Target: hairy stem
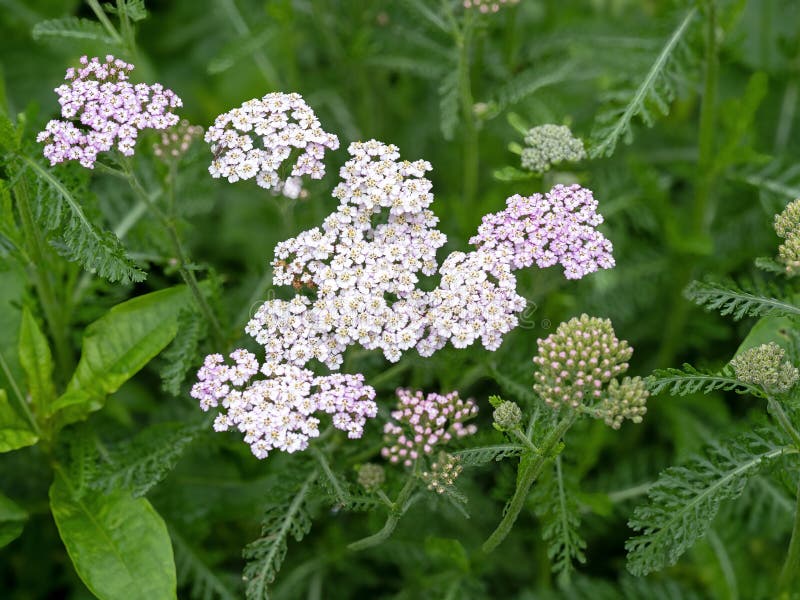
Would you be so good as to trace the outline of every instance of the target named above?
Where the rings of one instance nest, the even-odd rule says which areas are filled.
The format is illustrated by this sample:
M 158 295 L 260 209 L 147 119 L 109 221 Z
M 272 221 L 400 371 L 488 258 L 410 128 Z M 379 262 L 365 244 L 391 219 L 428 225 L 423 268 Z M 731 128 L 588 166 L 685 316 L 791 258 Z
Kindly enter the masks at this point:
M 523 508 L 531 487 L 542 472 L 548 461 L 553 458 L 553 451 L 565 433 L 572 425 L 577 417 L 577 413 L 571 413 L 561 420 L 543 441 L 537 454 L 527 463 L 520 461 L 516 490 L 499 525 L 482 546 L 484 552 L 491 552 L 507 537 Z
M 782 591 L 790 591 L 793 582 L 800 568 L 800 485 L 798 485 L 797 499 L 794 522 L 788 551 L 779 579 L 779 589 Z
M 387 519 L 381 530 L 374 534 L 352 543 L 348 545 L 348 549 L 355 551 L 363 550 L 377 545 L 389 538 L 394 531 L 400 519 L 406 511 L 409 505 L 408 501 L 417 483 L 416 476 L 410 476 L 406 483 L 391 506 Z
M 68 339 L 67 325 L 62 308 L 63 304 L 59 302 L 57 297 L 47 269 L 48 264 L 45 243 L 34 221 L 30 204 L 27 180 L 23 175 L 18 178 L 14 191 L 23 231 L 28 247 L 28 253 L 32 261 L 29 265 L 29 270 L 32 275 L 34 285 L 54 344 L 56 361 L 58 366 L 57 372 L 62 379 L 66 379 L 74 367 L 74 355 Z

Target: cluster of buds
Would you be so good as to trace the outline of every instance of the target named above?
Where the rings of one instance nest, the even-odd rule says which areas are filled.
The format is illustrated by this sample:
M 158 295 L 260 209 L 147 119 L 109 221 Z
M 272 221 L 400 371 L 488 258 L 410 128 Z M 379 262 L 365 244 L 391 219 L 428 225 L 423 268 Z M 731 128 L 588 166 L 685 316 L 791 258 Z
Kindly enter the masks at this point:
M 502 7 L 518 4 L 519 0 L 463 0 L 463 8 L 476 10 L 483 14 L 498 12 Z
M 200 137 L 203 133 L 203 127 L 196 125 L 192 125 L 187 119 L 182 119 L 178 124 L 169 130 L 162 132 L 158 141 L 153 146 L 153 152 L 156 157 L 165 161 L 173 161 L 179 159 L 186 154 L 194 140 Z
M 385 481 L 385 472 L 382 466 L 372 463 L 367 463 L 358 468 L 357 480 L 358 484 L 368 492 L 372 492 L 376 491 L 382 486 Z
M 553 165 L 563 162 L 577 162 L 587 157 L 582 140 L 574 137 L 568 126 L 549 124 L 531 128 L 524 138 L 525 146 L 521 153 L 521 161 L 522 167 L 535 173 L 543 173 L 549 170 Z
M 444 444 L 453 439 L 473 434 L 478 430 L 474 424 L 465 425 L 464 422 L 474 417 L 479 410 L 472 399 L 462 400 L 456 391 L 445 395 L 434 393 L 424 396 L 421 391 L 413 392 L 403 389 L 397 389 L 398 408 L 390 413 L 395 422 L 388 422 L 384 427 L 384 440 L 386 445 L 381 452 L 383 457 L 394 463 L 401 462 L 409 468 L 421 456 L 430 455 L 438 444 Z
M 85 168 L 93 168 L 99 153 L 109 151 L 114 147 L 125 156 L 131 156 L 140 131 L 147 129 L 164 130 L 176 124 L 180 118 L 169 110 L 182 106 L 182 101 L 175 93 L 159 84 L 131 84 L 128 77 L 134 66 L 108 54 L 103 63 L 96 57 L 89 59 L 86 55 L 80 58 L 81 67 L 68 69 L 65 78 L 68 82 L 55 89 L 61 106 L 61 120 L 51 120 L 37 137 L 37 142 L 48 142 L 42 152 L 52 165 L 75 159 Z
M 785 265 L 787 274 L 791 275 L 795 275 L 800 272 L 800 198 L 789 204 L 781 213 L 776 216 L 774 226 L 776 232 L 778 236 L 785 240 L 779 247 L 779 260 Z
M 512 430 L 519 426 L 522 419 L 522 412 L 520 408 L 515 402 L 509 401 L 501 401 L 496 407 L 493 413 L 493 419 L 495 428 L 501 431 L 507 431 Z
M 440 450 L 436 461 L 432 463 L 430 471 L 425 471 L 421 473 L 421 478 L 427 485 L 428 489 L 439 494 L 444 494 L 447 490 L 453 486 L 456 480 L 463 470 L 463 467 L 457 457 Z
M 749 349 L 736 356 L 730 363 L 734 370 L 737 379 L 746 383 L 759 385 L 769 392 L 784 393 L 790 390 L 797 382 L 800 375 L 797 368 L 789 362 L 784 360 L 785 350 L 773 341 Z
M 625 417 L 639 423 L 645 411 L 645 403 L 648 393 L 640 378 L 626 379 L 620 384 L 615 378 L 625 373 L 633 351 L 627 342 L 616 337 L 610 320 L 590 317 L 585 314 L 559 325 L 555 333 L 538 341 L 538 355 L 532 360 L 539 368 L 535 375 L 534 390 L 547 404 L 557 410 L 564 407 L 585 412 L 604 419 L 609 426 L 617 428 Z

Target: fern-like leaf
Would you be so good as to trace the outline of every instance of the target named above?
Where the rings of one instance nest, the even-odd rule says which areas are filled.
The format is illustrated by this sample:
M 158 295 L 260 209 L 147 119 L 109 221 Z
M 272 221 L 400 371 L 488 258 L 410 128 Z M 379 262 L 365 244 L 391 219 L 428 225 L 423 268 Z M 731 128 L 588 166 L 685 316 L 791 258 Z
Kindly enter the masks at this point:
M 57 232 L 63 245 L 58 248 L 64 257 L 71 261 L 80 262 L 85 269 L 113 282 L 119 281 L 123 283 L 144 281 L 146 275 L 127 254 L 121 242 L 113 232 L 99 228 L 89 218 L 77 199 L 66 185 L 32 158 L 22 155 L 21 159 L 25 165 L 29 167 L 43 187 L 51 192 L 39 201 L 40 221 L 48 230 Z
M 96 489 L 107 491 L 115 489 L 130 489 L 134 497 L 143 496 L 153 487 L 165 478 L 174 467 L 188 445 L 196 438 L 200 431 L 199 427 L 170 423 L 160 423 L 147 428 L 130 440 L 121 444 L 110 452 L 106 464 L 94 475 L 91 486 Z
M 731 169 L 728 174 L 731 179 L 743 182 L 761 191 L 765 191 L 782 199 L 792 200 L 800 196 L 800 164 L 786 159 L 776 159 L 763 166 L 758 165 L 754 168 Z
M 575 499 L 579 493 L 576 477 L 563 473 L 561 455 L 554 462 L 551 476 L 541 479 L 535 489 L 536 512 L 543 524 L 543 537 L 548 546 L 547 553 L 553 569 L 562 583 L 569 583 L 575 562 L 586 563 L 585 553 L 586 543 L 578 532 L 580 521 L 579 508 Z
M 66 40 L 83 42 L 90 41 L 96 42 L 105 46 L 117 45 L 119 41 L 109 35 L 100 23 L 87 19 L 72 17 L 58 18 L 37 23 L 33 28 L 32 33 L 33 39 L 37 41 Z
M 263 600 L 269 597 L 267 588 L 275 579 L 287 552 L 287 543 L 290 536 L 299 542 L 311 529 L 311 520 L 306 510 L 306 505 L 310 491 L 319 473 L 314 469 L 286 501 L 269 506 L 262 521 L 262 536 L 244 548 L 244 557 L 249 561 L 244 570 L 243 578 L 246 583 L 246 596 L 248 600 Z
M 652 125 L 654 118 L 654 110 L 663 115 L 669 113 L 669 104 L 675 96 L 676 71 L 680 68 L 680 60 L 676 55 L 688 29 L 697 12 L 697 8 L 691 8 L 681 21 L 664 46 L 641 83 L 631 95 L 623 92 L 615 94 L 609 107 L 599 113 L 592 137 L 589 154 L 593 158 L 609 156 L 614 152 L 619 139 L 629 143 L 632 138 L 631 120 L 638 116 L 648 126 Z M 626 98 L 627 102 L 621 105 L 618 101 Z
M 507 458 L 520 456 L 525 450 L 524 446 L 517 444 L 500 444 L 496 445 L 470 448 L 453 452 L 452 454 L 459 458 L 460 465 L 464 467 L 472 467 L 481 466 L 494 461 L 500 461 Z
M 549 87 L 577 77 L 588 78 L 589 74 L 587 70 L 576 69 L 577 63 L 573 61 L 559 63 L 550 70 L 544 69 L 539 65 L 530 68 L 523 71 L 498 88 L 493 96 L 490 105 L 492 109 L 491 117 L 498 114 L 511 106 L 532 95 L 542 88 Z
M 178 333 L 172 343 L 163 354 L 163 358 L 166 364 L 161 370 L 162 388 L 173 396 L 178 396 L 181 392 L 181 387 L 190 368 L 197 363 L 199 345 L 206 334 L 208 329 L 208 322 L 195 311 L 188 310 L 181 313 L 179 317 L 179 328 Z
M 672 467 L 661 473 L 657 482 L 649 489 L 649 504 L 636 508 L 628 526 L 640 533 L 626 542 L 629 571 L 638 576 L 675 564 L 680 556 L 707 532 L 723 501 L 738 498 L 742 493 L 748 481 L 763 468 L 788 453 L 797 452 L 794 448 L 782 445 L 781 441 L 772 430 L 760 429 L 754 432 L 743 435 L 722 445 L 711 446 L 705 456 L 696 456 L 682 467 Z
M 684 293 L 688 299 L 709 310 L 717 310 L 722 315 L 731 315 L 736 321 L 748 316 L 757 317 L 768 315 L 789 316 L 800 317 L 800 307 L 789 302 L 772 297 L 765 296 L 754 291 L 749 291 L 733 284 L 723 285 L 718 283 L 694 281 L 688 285 Z
M 676 369 L 672 368 L 654 371 L 653 375 L 647 379 L 647 386 L 652 394 L 657 394 L 666 391 L 672 395 L 684 396 L 700 392 L 707 394 L 717 390 L 728 391 L 733 391 L 738 394 L 749 394 L 760 397 L 764 394 L 759 387 L 742 382 L 736 379 L 732 369 L 728 366 L 718 373 L 710 373 L 701 371 L 688 364 L 684 364 L 682 369 Z
M 536 404 L 538 398 L 533 389 L 533 369 L 526 365 L 526 372 L 518 375 L 531 377 L 529 382 L 524 382 L 510 374 L 508 369 L 499 370 L 494 363 L 488 365 L 489 376 L 498 384 L 504 393 L 511 397 L 513 400 L 521 403 Z

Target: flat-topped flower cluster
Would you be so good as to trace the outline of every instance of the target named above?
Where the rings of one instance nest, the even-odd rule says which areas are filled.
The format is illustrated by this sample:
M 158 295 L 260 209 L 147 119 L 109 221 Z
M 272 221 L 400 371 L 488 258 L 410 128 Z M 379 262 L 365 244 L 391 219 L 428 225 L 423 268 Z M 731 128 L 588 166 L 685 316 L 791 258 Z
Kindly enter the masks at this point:
M 65 78 L 68 82 L 55 89 L 61 106 L 62 119 L 49 121 L 44 129 L 37 137 L 37 142 L 46 142 L 43 153 L 52 165 L 74 159 L 87 168 L 93 168 L 98 154 L 110 150 L 115 146 L 125 156 L 132 156 L 139 132 L 146 129 L 164 130 L 178 123 L 179 118 L 169 110 L 182 106 L 182 101 L 175 93 L 159 84 L 130 83 L 128 75 L 135 67 L 108 54 L 103 63 L 97 58 L 80 57 L 81 68 L 68 68 Z
M 302 192 L 301 176 L 307 175 L 313 179 L 320 179 L 326 174 L 323 160 L 326 149 L 334 150 L 339 147 L 338 137 L 323 130 L 315 114 L 299 94 L 275 92 L 243 103 L 240 107 L 219 115 L 206 133 L 205 138 L 215 156 L 208 171 L 215 178 L 224 177 L 230 182 L 255 178 L 259 186 L 290 198 L 297 198 Z M 282 179 L 278 171 L 289 158 L 296 154 L 289 178 Z

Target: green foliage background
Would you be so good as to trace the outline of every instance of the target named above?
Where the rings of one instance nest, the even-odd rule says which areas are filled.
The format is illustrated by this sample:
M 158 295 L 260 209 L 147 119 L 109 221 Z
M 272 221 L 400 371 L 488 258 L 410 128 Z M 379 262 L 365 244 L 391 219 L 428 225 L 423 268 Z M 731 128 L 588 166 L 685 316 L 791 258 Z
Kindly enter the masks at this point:
M 480 405 L 478 446 L 502 443 L 502 436 L 491 428 L 491 393 L 532 407 L 532 359 L 538 338 L 581 311 L 612 319 L 616 332 L 635 348 L 631 371 L 642 375 L 686 362 L 716 370 L 728 362 L 763 312 L 748 311 L 738 322 L 702 311 L 682 295 L 690 281 L 711 276 L 760 281 L 752 259 L 776 254 L 772 217 L 800 193 L 798 99 L 800 88 L 800 4 L 790 0 L 691 2 L 635 0 L 529 1 L 476 20 L 468 40 L 452 32 L 439 2 L 420 0 L 229 0 L 151 1 L 137 26 L 135 53 L 98 38 L 96 24 L 40 25 L 51 18 L 96 19 L 90 7 L 77 1 L 0 0 L 0 65 L 9 115 L 26 112 L 28 141 L 58 109 L 53 89 L 80 55 L 121 55 L 137 64 L 137 77 L 173 88 L 185 103 L 180 115 L 205 127 L 220 113 L 272 90 L 300 92 L 345 149 L 350 141 L 373 138 L 398 145 L 404 158 L 430 160 L 440 227 L 449 236 L 448 249 L 465 249 L 483 214 L 500 210 L 509 194 L 545 192 L 555 180 L 577 181 L 595 191 L 618 267 L 571 283 L 552 270 L 521 273 L 520 291 L 530 302 L 524 325 L 508 336 L 499 352 L 443 350 L 429 360 L 409 355 L 393 367 L 376 354 L 351 351 L 345 366 L 363 371 L 374 386 L 385 418 L 398 385 L 472 395 Z M 322 499 L 337 491 L 315 487 L 293 525 L 305 539 L 288 541 L 288 553 L 272 590 L 275 598 L 768 598 L 781 567 L 792 523 L 796 469 L 781 483 L 758 474 L 736 507 L 724 503 L 705 536 L 674 566 L 639 579 L 626 571 L 627 522 L 662 468 L 684 461 L 713 441 L 751 430 L 763 411 L 756 399 L 719 389 L 703 396 L 697 387 L 684 396 L 662 394 L 650 400 L 644 424 L 613 431 L 599 422 L 581 423 L 569 434 L 557 469 L 539 483 L 509 538 L 491 555 L 480 551 L 514 489 L 514 460 L 468 468 L 459 481 L 470 519 L 453 503 L 428 499 L 413 506 L 388 542 L 360 554 L 345 545 L 381 528 L 384 514 L 333 509 Z M 89 494 L 126 489 L 149 500 L 165 521 L 173 545 L 180 598 L 238 598 L 244 596 L 242 548 L 258 537 L 265 510 L 279 510 L 307 486 L 313 465 L 302 457 L 277 454 L 257 462 L 237 436 L 214 434 L 186 390 L 203 351 L 217 351 L 199 314 L 185 311 L 165 318 L 175 330 L 173 345 L 107 399 L 104 409 L 58 439 L 64 453 L 101 453 L 115 469 L 85 474 Z M 335 206 L 329 194 L 347 152 L 339 149 L 329 161 L 326 179 L 309 185 L 310 198 L 295 202 L 273 197 L 251 184 L 213 180 L 204 172 L 211 154 L 200 142 L 180 167 L 176 198 L 181 230 L 211 303 L 233 343 L 256 304 L 285 290 L 271 290 L 269 264 L 275 243 L 317 224 Z M 73 570 L 46 502 L 51 465 L 45 452 L 35 447 L 0 456 L 0 490 L 28 511 L 23 535 L 0 551 L 0 596 L 11 599 L 92 597 Z M 127 253 L 150 274 L 145 281 L 110 284 L 96 277 L 85 280 L 85 294 L 69 313 L 69 344 L 77 350 L 85 327 L 123 300 L 181 283 L 166 238 L 144 217 L 123 238 Z M 587 142 L 591 159 L 543 178 L 514 176 L 520 164 L 508 144 L 522 142 L 511 122 L 567 124 Z M 114 230 L 136 200 L 119 180 L 100 174 L 92 180 L 66 166 L 56 171 L 73 189 L 93 221 Z M 22 312 L 32 293 L 21 269 L 2 257 L 0 276 L 0 350 L 14 358 Z M 381 446 L 377 422 L 363 441 L 341 443 L 331 466 L 354 489 L 356 468 Z M 704 110 L 706 11 L 714 3 L 719 49 L 717 103 Z M 140 140 L 138 155 L 147 184 L 161 176 L 149 150 L 153 138 Z M 554 513 L 546 498 L 563 493 L 568 509 Z M 787 324 L 759 321 L 769 340 Z M 578 567 L 553 576 L 551 562 L 574 563 Z M 704 119 L 713 119 L 712 140 L 698 135 Z M 61 201 L 43 191 L 42 212 Z M 142 506 L 129 494 L 119 500 L 130 511 Z M 130 461 L 147 447 L 151 461 Z M 580 523 L 578 541 L 568 534 Z

